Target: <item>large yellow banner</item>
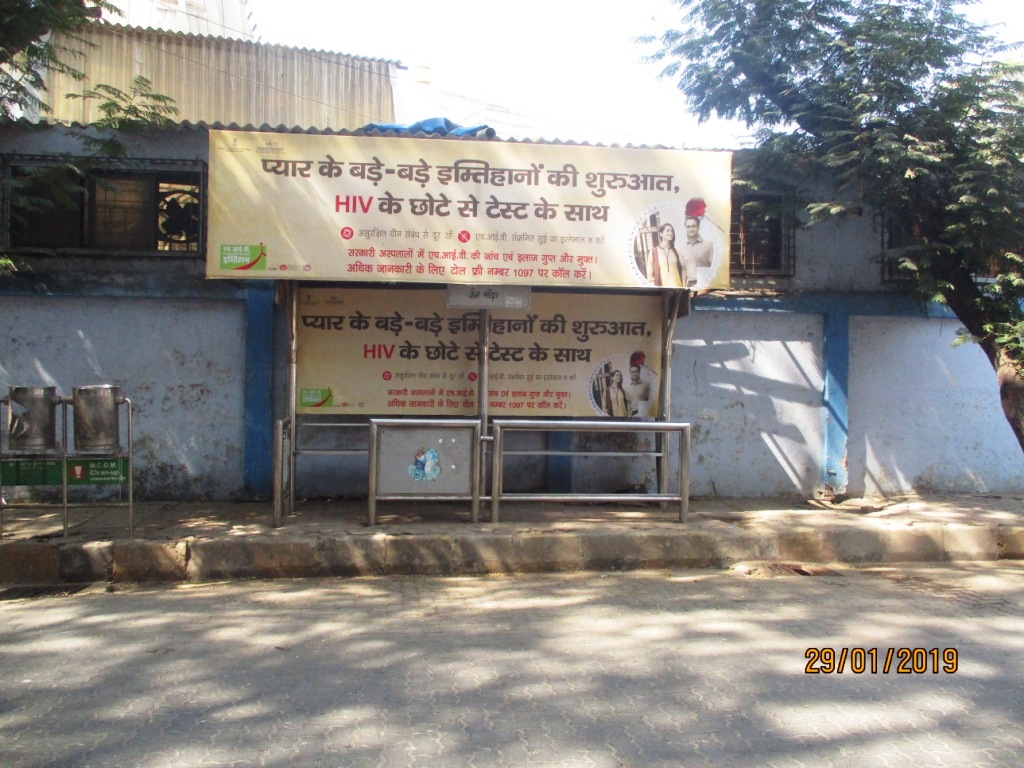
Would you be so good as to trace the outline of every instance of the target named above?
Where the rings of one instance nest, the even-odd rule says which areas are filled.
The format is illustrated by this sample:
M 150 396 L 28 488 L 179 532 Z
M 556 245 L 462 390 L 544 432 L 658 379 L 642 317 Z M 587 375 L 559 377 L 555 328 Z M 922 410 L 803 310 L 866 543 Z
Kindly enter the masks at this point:
M 731 159 L 729 152 L 594 147 L 463 140 L 305 135 L 212 130 L 210 134 L 208 277 L 548 286 L 643 288 L 658 286 L 698 289 L 727 287 Z
M 297 412 L 308 414 L 346 414 L 446 416 L 471 416 L 477 413 L 477 375 L 480 351 L 480 311 L 448 307 L 446 290 L 434 288 L 404 289 L 300 287 L 297 299 Z M 490 316 L 488 407 L 492 416 L 545 417 L 657 417 L 661 370 L 662 301 L 651 294 L 590 294 L 533 292 L 527 310 L 492 310 Z

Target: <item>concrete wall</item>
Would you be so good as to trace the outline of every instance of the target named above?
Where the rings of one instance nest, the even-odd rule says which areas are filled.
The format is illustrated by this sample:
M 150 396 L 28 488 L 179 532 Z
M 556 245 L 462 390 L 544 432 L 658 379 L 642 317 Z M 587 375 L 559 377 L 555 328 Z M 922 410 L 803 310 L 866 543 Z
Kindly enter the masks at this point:
M 695 495 L 750 496 L 772 494 L 822 495 L 840 471 L 839 492 L 852 496 L 922 492 L 977 493 L 1017 493 L 1024 490 L 1024 457 L 1001 410 L 995 375 L 978 346 L 956 343 L 960 323 L 951 317 L 925 317 L 920 308 L 902 297 L 877 295 L 870 301 L 850 293 L 793 298 L 784 312 L 770 300 L 756 301 L 742 311 L 715 311 L 713 300 L 677 325 L 672 393 L 672 419 L 693 422 L 692 487 Z M 849 336 L 829 339 L 825 326 L 827 316 Z M 825 372 L 834 368 L 846 375 L 828 387 Z
M 692 423 L 692 492 L 697 495 L 755 496 L 760 495 L 812 495 L 821 483 L 823 370 L 822 365 L 822 320 L 818 315 L 739 313 L 699 311 L 677 323 L 672 384 L 672 419 Z
M 0 393 L 6 396 L 8 387 L 54 385 L 67 397 L 74 386 L 115 382 L 134 405 L 135 495 L 141 499 L 231 499 L 268 496 L 270 489 L 271 394 L 273 382 L 273 286 L 268 283 L 205 280 L 203 258 L 195 254 L 137 258 L 107 254 L 24 257 L 16 273 L 0 275 L 0 314 L 5 332 L 0 337 Z M 184 127 L 124 138 L 129 157 L 202 163 L 208 158 L 207 131 Z M 74 131 L 60 126 L 31 126 L 12 122 L 0 127 L 0 147 L 19 154 L 82 153 L 85 149 Z
M 902 492 L 907 490 L 966 493 L 1000 493 L 1024 491 L 1024 456 L 1002 412 L 995 375 L 980 348 L 970 343 L 954 346 L 960 323 L 946 319 L 859 317 L 852 320 L 849 461 L 850 491 L 853 495 Z
M 94 384 L 119 384 L 123 395 L 132 401 L 137 495 L 141 498 L 233 498 L 243 494 L 244 425 L 245 315 L 243 303 L 179 299 L 93 298 L 0 295 L 0 316 L 5 317 L 5 332 L 0 338 L 0 388 L 5 394 L 10 386 L 57 386 L 59 395 L 70 397 L 73 387 Z M 127 426 L 122 415 L 122 434 Z
M 795 243 L 796 261 L 796 274 L 781 287 L 792 291 L 825 291 L 856 292 L 881 290 L 881 265 L 879 259 L 881 236 L 872 216 L 861 216 L 843 221 L 797 230 Z

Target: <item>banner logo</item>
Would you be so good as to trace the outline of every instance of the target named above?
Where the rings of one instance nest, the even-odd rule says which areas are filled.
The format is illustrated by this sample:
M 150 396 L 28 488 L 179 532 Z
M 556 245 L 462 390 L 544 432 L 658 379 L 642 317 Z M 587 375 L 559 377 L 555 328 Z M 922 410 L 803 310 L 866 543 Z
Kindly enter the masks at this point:
M 227 270 L 238 271 L 264 271 L 267 267 L 267 256 L 265 246 L 261 243 L 257 245 L 220 245 L 220 267 Z

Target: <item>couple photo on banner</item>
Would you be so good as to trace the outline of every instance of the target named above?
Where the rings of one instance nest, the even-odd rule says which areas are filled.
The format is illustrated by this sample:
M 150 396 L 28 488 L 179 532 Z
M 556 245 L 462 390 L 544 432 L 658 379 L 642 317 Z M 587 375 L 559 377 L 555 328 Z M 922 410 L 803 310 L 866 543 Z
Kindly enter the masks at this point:
M 660 209 L 650 214 L 638 230 L 634 243 L 634 256 L 637 267 L 648 282 L 656 286 L 688 288 L 692 290 L 707 287 L 717 270 L 720 259 L 720 228 L 704 219 L 707 207 L 703 198 L 691 198 L 680 212 L 678 205 Z M 684 236 L 679 238 L 680 225 Z
M 646 355 L 641 351 L 636 351 L 629 355 L 605 360 L 593 374 L 591 382 L 591 397 L 596 413 L 613 418 L 641 418 L 652 416 L 652 396 L 657 396 L 657 374 L 646 365 Z M 623 372 L 625 367 L 628 377 Z

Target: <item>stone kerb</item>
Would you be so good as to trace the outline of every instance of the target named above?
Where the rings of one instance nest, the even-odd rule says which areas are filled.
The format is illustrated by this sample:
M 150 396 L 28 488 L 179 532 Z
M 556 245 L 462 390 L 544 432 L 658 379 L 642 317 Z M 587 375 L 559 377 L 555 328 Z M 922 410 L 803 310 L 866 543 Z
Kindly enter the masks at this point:
M 21 585 L 102 582 L 158 582 L 288 578 L 381 576 L 390 574 L 471 575 L 549 572 L 556 571 L 726 567 L 741 561 L 787 561 L 854 564 L 1024 559 L 1024 526 L 948 524 L 927 523 L 892 527 L 739 526 L 712 521 L 707 526 L 651 529 L 594 528 L 570 530 L 473 529 L 465 531 L 420 533 L 376 531 L 332 535 L 262 535 L 169 541 L 127 540 L 68 543 L 53 541 L 8 541 L 0 545 L 0 583 Z

